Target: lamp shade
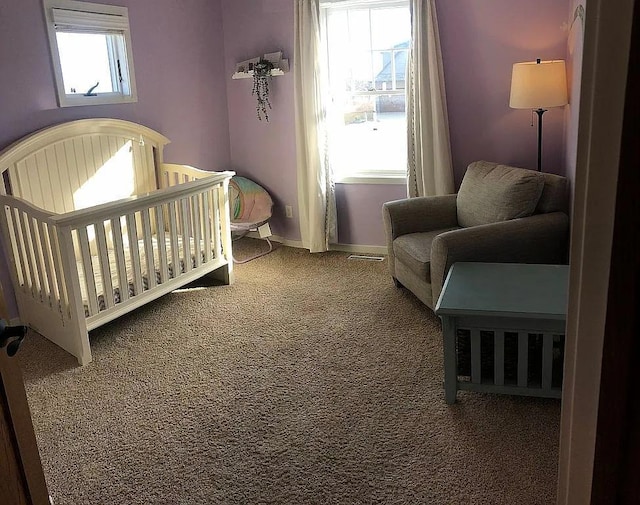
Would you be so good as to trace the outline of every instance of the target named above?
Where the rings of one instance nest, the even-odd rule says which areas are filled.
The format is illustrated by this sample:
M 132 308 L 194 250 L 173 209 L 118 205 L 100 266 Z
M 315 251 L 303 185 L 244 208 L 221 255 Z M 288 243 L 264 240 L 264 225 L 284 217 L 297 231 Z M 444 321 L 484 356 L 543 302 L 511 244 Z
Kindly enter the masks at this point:
M 568 103 L 565 60 L 539 61 L 517 63 L 513 64 L 510 99 L 510 107 L 518 109 L 531 109 L 563 106 Z

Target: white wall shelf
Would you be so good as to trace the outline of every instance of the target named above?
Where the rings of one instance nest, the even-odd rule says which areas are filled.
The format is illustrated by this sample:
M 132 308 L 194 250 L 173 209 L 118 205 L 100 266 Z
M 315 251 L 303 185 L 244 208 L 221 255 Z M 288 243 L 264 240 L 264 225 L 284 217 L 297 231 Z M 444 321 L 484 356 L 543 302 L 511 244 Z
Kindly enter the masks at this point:
M 271 71 L 271 76 L 279 76 L 283 75 L 289 71 L 289 59 L 281 59 L 279 68 L 273 68 Z M 245 72 L 236 72 L 232 75 L 232 79 L 241 79 L 252 78 L 254 74 L 253 70 Z

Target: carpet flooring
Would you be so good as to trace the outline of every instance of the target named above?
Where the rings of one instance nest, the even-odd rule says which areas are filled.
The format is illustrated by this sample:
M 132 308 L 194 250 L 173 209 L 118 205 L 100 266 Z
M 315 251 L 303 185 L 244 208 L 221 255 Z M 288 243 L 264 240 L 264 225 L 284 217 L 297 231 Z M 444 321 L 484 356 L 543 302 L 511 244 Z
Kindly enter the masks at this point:
M 555 503 L 560 409 L 560 401 L 461 392 L 454 406 L 445 404 L 443 391 L 442 340 L 439 320 L 407 291 L 393 287 L 385 262 L 348 261 L 345 253 L 312 254 L 282 246 L 269 255 L 235 268 L 236 284 L 222 287 L 205 280 L 170 294 L 90 333 L 94 362 L 84 367 L 38 334 L 29 334 L 19 355 L 48 486 L 56 505 L 105 504 L 540 504 Z M 239 256 L 258 246 L 250 239 L 243 239 L 236 248 Z

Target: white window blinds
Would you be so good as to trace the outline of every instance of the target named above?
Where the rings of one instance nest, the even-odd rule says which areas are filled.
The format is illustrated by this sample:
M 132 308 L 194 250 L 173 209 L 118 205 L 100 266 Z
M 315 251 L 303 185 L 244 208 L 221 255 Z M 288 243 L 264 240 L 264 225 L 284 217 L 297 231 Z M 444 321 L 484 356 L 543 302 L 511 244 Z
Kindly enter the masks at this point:
M 125 11 L 122 15 L 105 13 L 89 12 L 85 12 L 56 8 L 52 8 L 52 17 L 56 30 L 70 30 L 79 31 L 83 30 L 105 32 L 116 32 L 121 33 L 129 29 L 129 21 Z

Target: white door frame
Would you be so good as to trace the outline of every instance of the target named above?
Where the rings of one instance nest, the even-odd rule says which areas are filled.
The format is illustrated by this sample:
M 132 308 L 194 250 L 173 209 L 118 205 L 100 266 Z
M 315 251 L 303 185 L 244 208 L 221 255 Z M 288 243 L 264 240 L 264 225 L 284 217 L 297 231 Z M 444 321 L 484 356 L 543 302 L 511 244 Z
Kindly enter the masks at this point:
M 634 0 L 611 2 L 604 0 L 589 0 L 587 5 L 582 74 L 578 146 L 571 243 L 570 282 L 560 444 L 559 475 L 557 504 L 590 504 L 595 446 L 603 342 L 606 314 L 620 148 Z

